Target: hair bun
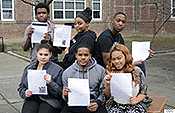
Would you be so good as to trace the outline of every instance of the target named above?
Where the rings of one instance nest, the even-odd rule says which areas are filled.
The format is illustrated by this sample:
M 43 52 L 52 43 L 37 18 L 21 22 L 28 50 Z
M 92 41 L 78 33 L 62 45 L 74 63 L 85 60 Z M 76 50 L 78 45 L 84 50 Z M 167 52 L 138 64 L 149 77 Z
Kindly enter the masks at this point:
M 88 7 L 87 8 L 82 11 L 82 12 L 77 15 L 77 17 L 79 17 L 83 19 L 86 23 L 90 23 L 90 22 L 92 19 L 92 9 Z

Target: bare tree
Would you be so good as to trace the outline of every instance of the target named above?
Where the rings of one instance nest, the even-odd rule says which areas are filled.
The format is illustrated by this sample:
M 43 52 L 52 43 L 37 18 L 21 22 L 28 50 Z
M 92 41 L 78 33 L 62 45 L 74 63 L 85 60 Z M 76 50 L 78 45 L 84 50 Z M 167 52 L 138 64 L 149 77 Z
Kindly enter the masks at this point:
M 152 4 L 155 8 L 155 15 L 153 21 L 153 32 L 154 30 L 153 35 L 152 42 L 156 37 L 156 36 L 163 27 L 168 21 L 171 17 L 173 15 L 174 15 L 175 10 L 173 9 L 172 13 L 171 14 L 171 9 L 167 6 L 170 5 L 166 2 L 165 1 L 167 0 L 154 0 L 151 2 L 145 2 L 145 5 Z
M 20 0 L 26 4 L 33 6 L 37 6 L 35 5 L 41 1 L 37 0 L 34 2 L 31 1 L 31 2 L 24 0 Z M 44 3 L 48 5 L 51 3 L 52 3 L 53 0 L 44 0 Z

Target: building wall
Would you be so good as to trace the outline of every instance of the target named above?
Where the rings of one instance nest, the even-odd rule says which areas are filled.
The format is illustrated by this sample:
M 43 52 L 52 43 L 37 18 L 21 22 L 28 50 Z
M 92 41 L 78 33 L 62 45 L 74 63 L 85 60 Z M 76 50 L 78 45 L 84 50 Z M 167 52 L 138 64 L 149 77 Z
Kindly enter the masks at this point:
M 91 25 L 90 26 L 91 29 L 96 31 L 98 34 L 108 27 L 110 25 L 110 21 L 113 14 L 119 11 L 125 12 L 127 14 L 128 18 L 128 22 L 126 27 L 124 31 L 127 34 L 137 33 L 146 34 L 152 34 L 154 30 L 153 27 L 153 21 L 156 14 L 156 10 L 154 5 L 150 4 L 145 4 L 147 3 L 151 1 L 152 0 L 141 0 L 143 1 L 137 0 L 102 0 L 102 20 L 100 21 L 92 21 Z M 29 5 L 24 4 L 24 3 L 19 0 L 15 0 L 15 21 L 13 22 L 4 22 L 0 21 L 0 32 L 1 36 L 8 38 L 22 37 L 24 33 L 26 26 L 30 24 L 32 20 L 32 7 Z M 173 30 L 175 27 L 175 19 L 170 19 L 168 23 L 167 22 L 163 28 L 162 28 L 160 33 L 164 33 L 171 34 L 175 33 L 175 30 Z M 158 18 L 156 22 L 156 27 L 158 28 L 165 19 L 165 17 L 168 15 L 159 13 Z M 170 0 L 160 0 L 161 7 L 169 11 L 170 7 Z M 85 1 L 90 5 L 90 0 Z M 58 21 L 54 22 L 57 23 L 61 23 Z M 60 22 L 63 23 L 65 22 Z

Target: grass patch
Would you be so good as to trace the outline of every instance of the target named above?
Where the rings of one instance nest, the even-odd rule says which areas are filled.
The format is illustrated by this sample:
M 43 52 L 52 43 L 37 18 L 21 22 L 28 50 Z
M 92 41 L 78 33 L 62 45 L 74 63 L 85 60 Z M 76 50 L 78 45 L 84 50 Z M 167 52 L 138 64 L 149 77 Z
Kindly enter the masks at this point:
M 156 37 L 151 44 L 151 48 L 156 51 L 165 50 L 171 49 L 175 49 L 175 37 L 171 36 L 158 36 L 160 37 Z M 23 51 L 22 47 L 21 46 L 22 39 L 9 39 L 5 41 L 5 51 L 10 50 L 16 53 L 26 57 L 29 57 L 30 53 L 30 51 Z M 152 39 L 152 37 L 150 36 L 145 36 L 137 35 L 135 36 L 131 36 L 125 37 L 125 42 L 128 47 L 131 48 L 131 45 L 132 41 L 151 41 Z M 64 58 L 64 53 L 60 55 L 59 56 L 59 60 L 62 60 L 63 56 Z

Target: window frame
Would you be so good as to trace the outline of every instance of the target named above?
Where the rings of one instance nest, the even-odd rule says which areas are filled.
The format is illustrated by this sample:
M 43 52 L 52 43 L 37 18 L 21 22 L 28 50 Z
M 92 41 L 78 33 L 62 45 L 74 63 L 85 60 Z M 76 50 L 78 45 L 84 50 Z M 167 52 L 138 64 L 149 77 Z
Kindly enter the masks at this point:
M 74 4 L 74 9 L 66 9 L 65 7 L 65 3 L 69 1 L 63 0 L 53 0 L 52 5 L 52 19 L 55 21 L 73 21 L 76 16 L 76 12 L 78 11 L 82 11 L 85 9 L 76 9 L 76 3 L 77 1 L 76 0 L 72 0 L 72 1 Z M 57 1 L 63 1 L 63 9 L 54 9 L 54 2 Z M 65 13 L 67 11 L 73 11 L 74 13 L 74 18 L 69 19 L 64 17 L 66 16 Z M 63 11 L 63 18 L 54 18 L 54 12 L 57 11 Z M 80 1 L 78 2 L 84 3 L 84 8 L 86 8 L 86 0 L 82 0 L 84 1 Z
M 12 8 L 3 8 L 2 5 L 2 0 L 0 0 L 1 4 L 0 2 L 1 6 L 0 8 L 2 9 L 0 9 L 1 13 L 0 12 L 1 16 L 1 21 L 14 21 L 15 20 L 14 17 L 14 7 L 15 1 L 13 0 L 11 0 L 12 4 Z M 4 10 L 8 10 L 12 11 L 12 18 L 8 19 L 4 19 L 3 16 L 3 12 Z
M 175 6 L 173 7 L 173 0 L 171 0 L 171 18 L 175 18 L 175 15 L 173 16 L 172 14 L 173 14 L 173 8 L 175 9 Z M 174 14 L 175 14 L 175 11 Z M 175 1 L 174 1 L 175 2 Z M 175 4 L 174 4 L 175 5 Z
M 102 19 L 102 0 L 98 1 L 91 0 L 92 5 L 91 3 L 92 6 L 92 20 L 97 21 L 101 21 Z M 100 3 L 100 10 L 94 10 L 93 6 L 94 7 L 93 3 Z M 100 18 L 95 18 L 93 17 L 94 11 L 100 11 Z

